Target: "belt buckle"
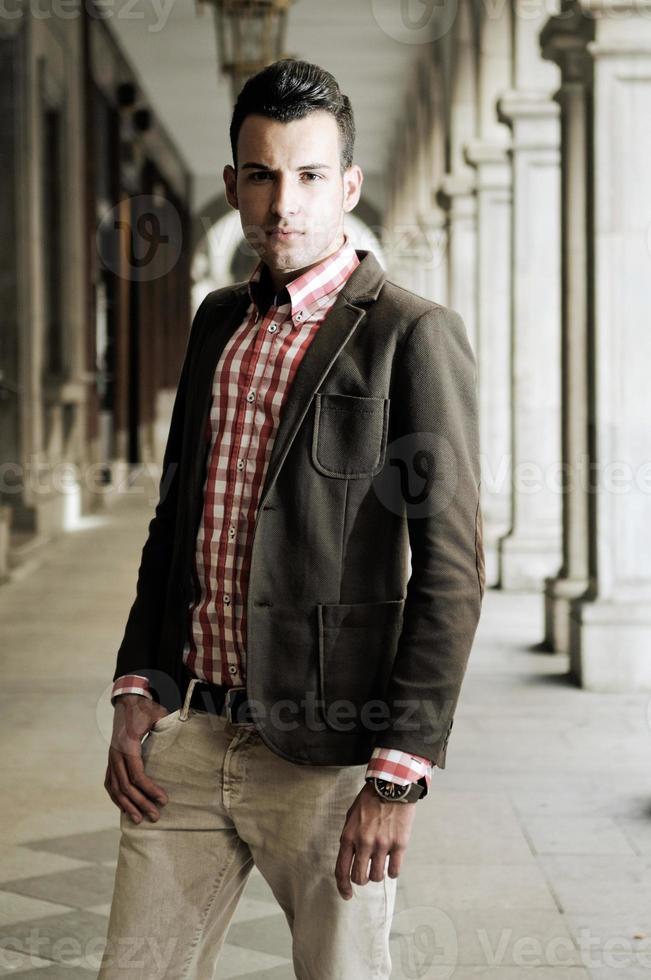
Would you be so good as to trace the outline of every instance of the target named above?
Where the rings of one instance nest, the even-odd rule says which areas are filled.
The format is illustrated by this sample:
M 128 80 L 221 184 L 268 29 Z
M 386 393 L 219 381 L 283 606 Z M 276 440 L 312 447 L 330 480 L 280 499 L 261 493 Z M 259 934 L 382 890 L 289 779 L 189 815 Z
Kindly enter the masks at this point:
M 228 688 L 226 692 L 224 705 L 228 722 L 234 725 L 241 724 L 244 722 L 239 722 L 233 718 L 232 714 L 233 706 L 233 702 L 238 694 L 242 693 L 246 693 L 246 686 L 234 686 Z

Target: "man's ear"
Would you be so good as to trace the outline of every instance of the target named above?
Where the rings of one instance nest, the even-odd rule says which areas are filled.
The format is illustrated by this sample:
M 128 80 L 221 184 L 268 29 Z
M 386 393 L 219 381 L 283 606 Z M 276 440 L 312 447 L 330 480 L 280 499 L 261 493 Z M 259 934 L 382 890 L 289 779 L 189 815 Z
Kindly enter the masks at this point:
M 228 202 L 232 208 L 239 211 L 239 206 L 237 196 L 237 175 L 235 169 L 230 165 L 225 165 L 223 172 L 223 176 L 225 187 L 225 191 Z
M 358 203 L 361 195 L 361 189 L 364 177 L 361 169 L 357 164 L 352 164 L 343 174 L 344 195 L 343 206 L 343 210 L 347 213 L 352 211 Z

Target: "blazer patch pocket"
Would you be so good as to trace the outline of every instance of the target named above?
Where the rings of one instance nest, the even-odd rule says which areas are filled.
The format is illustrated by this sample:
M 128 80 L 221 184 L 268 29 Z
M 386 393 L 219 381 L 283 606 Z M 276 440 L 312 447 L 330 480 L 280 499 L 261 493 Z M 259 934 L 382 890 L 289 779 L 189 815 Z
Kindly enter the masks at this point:
M 362 397 L 339 394 L 317 393 L 315 401 L 315 415 L 312 445 L 312 462 L 318 471 L 328 476 L 348 479 L 374 476 L 380 471 L 384 463 L 386 450 L 390 399 L 379 397 Z
M 377 710 L 377 701 L 383 701 L 397 650 L 402 627 L 405 599 L 397 599 L 355 604 L 317 604 L 317 621 L 320 695 L 323 706 L 323 718 L 330 729 L 341 731 L 363 729 L 370 722 L 381 725 L 382 717 Z

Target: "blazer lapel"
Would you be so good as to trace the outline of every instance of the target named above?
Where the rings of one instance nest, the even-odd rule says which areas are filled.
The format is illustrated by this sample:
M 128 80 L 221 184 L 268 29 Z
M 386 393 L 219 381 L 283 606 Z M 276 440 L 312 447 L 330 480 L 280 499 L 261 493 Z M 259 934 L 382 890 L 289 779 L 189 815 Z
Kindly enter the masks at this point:
M 300 363 L 283 407 L 258 505 L 258 512 L 273 484 L 296 434 L 320 385 L 342 349 L 367 311 L 356 303 L 376 299 L 385 279 L 384 272 L 372 252 L 357 250 L 360 262 L 340 292 L 335 303 L 317 330 Z

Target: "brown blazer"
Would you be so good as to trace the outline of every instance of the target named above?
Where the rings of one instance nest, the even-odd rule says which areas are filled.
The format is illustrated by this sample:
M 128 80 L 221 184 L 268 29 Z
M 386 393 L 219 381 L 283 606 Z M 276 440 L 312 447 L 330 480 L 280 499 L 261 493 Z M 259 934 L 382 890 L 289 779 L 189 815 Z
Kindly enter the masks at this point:
M 246 678 L 262 739 L 278 755 L 301 764 L 345 765 L 366 763 L 375 744 L 429 757 L 443 768 L 450 730 L 479 617 L 484 590 L 476 368 L 463 321 L 457 312 L 422 298 L 388 281 L 372 253 L 358 250 L 360 261 L 305 353 L 284 406 L 256 515 L 247 604 Z M 208 455 L 203 438 L 215 369 L 227 339 L 240 323 L 249 303 L 246 282 L 210 292 L 194 317 L 173 411 L 157 506 L 142 553 L 135 600 L 129 615 L 113 678 L 135 672 L 148 677 L 155 697 L 170 710 L 178 708 L 187 685 L 181 665 L 187 606 L 193 595 L 191 571 Z

